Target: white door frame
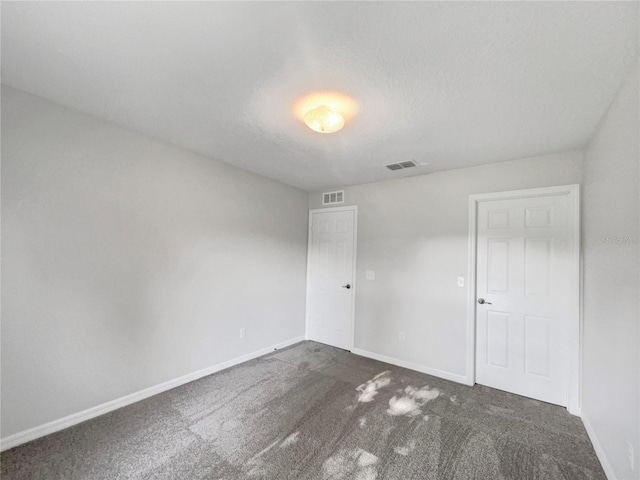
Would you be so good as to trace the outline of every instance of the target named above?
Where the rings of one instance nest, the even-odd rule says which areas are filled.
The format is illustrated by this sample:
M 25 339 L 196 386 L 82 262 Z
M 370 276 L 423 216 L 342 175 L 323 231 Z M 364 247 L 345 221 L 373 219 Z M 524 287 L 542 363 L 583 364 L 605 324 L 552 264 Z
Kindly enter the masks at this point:
M 549 196 L 567 195 L 568 200 L 568 219 L 570 231 L 569 242 L 572 272 L 569 289 L 571 293 L 569 321 L 569 340 L 566 351 L 567 407 L 568 411 L 575 415 L 580 415 L 581 399 L 580 385 L 581 379 L 581 335 L 582 329 L 580 315 L 580 206 L 579 185 L 567 185 L 511 191 L 469 195 L 469 233 L 467 311 L 467 377 L 471 385 L 475 384 L 476 310 L 476 283 L 477 219 L 478 203 L 488 201 Z
M 352 265 L 352 290 L 351 321 L 349 339 L 349 346 L 348 350 L 352 351 L 354 347 L 355 327 L 355 301 L 357 284 L 356 277 L 357 241 L 357 232 L 358 206 L 353 206 L 348 206 L 328 208 L 313 209 L 309 210 L 308 232 L 307 265 L 306 296 L 305 321 L 305 339 L 309 341 L 309 333 L 310 329 L 309 320 L 310 291 L 311 279 L 311 269 L 312 231 L 312 219 L 314 213 L 327 213 L 345 211 L 354 211 L 353 236 L 354 241 Z

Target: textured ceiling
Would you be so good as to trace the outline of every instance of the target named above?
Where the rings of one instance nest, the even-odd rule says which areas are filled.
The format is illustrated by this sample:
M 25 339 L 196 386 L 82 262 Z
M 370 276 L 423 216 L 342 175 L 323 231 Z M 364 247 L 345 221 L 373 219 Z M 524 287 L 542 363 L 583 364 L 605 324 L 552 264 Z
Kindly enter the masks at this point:
M 450 2 L 370 3 L 288 2 L 284 3 L 144 2 L 2 2 L 2 79 L 4 83 L 277 180 L 309 190 L 374 181 L 567 150 L 584 146 L 638 55 L 638 2 Z M 328 136 L 312 132 L 296 118 L 293 108 L 299 98 L 315 90 L 337 90 L 355 99 L 359 110 L 342 131 Z M 382 165 L 410 160 L 430 165 L 398 172 L 387 171 Z

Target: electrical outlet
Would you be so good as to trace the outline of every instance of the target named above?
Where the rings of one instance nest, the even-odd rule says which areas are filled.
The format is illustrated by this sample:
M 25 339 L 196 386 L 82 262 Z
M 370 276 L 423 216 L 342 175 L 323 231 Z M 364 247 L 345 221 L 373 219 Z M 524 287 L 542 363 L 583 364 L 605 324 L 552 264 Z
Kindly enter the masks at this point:
M 628 441 L 627 442 L 627 455 L 629 463 L 631 470 L 635 470 L 635 453 L 633 445 Z
M 244 328 L 240 328 L 240 330 L 239 334 L 240 338 L 245 338 L 246 334 L 246 329 L 243 327 Z
M 464 286 L 464 277 L 458 277 L 457 280 L 457 286 L 462 287 Z
M 375 280 L 375 272 L 373 271 L 366 271 L 366 280 Z
M 405 333 L 402 331 L 400 331 L 399 334 L 399 340 L 400 342 L 404 342 L 405 340 Z

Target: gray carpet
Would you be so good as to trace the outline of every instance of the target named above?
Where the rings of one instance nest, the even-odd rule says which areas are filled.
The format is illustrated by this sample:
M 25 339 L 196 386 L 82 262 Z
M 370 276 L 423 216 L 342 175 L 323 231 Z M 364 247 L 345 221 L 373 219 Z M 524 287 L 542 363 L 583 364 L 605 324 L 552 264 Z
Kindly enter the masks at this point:
M 515 479 L 604 479 L 605 477 L 580 420 L 561 408 L 477 385 L 469 387 L 361 357 L 314 342 L 304 342 L 191 383 L 1 454 L 1 479 L 227 479 L 349 479 L 362 480 L 385 479 Z

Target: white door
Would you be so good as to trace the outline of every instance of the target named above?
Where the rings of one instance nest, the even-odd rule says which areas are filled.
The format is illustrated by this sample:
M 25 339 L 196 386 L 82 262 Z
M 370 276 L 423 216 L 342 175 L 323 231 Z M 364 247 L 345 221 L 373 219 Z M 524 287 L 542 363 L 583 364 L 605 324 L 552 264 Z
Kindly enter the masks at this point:
M 310 230 L 308 264 L 307 338 L 347 350 L 352 349 L 353 333 L 355 259 L 355 239 L 357 211 L 354 207 L 310 211 Z
M 567 194 L 536 197 L 486 201 L 478 203 L 477 218 L 476 337 L 476 381 L 481 384 L 563 406 L 567 406 L 567 367 L 566 348 L 570 317 L 572 274 L 571 230 Z

